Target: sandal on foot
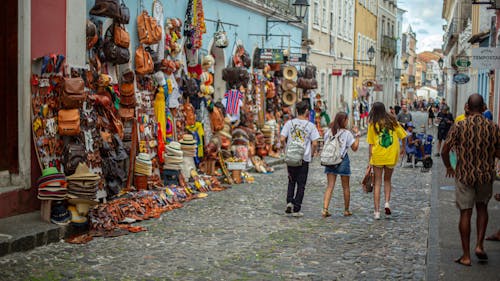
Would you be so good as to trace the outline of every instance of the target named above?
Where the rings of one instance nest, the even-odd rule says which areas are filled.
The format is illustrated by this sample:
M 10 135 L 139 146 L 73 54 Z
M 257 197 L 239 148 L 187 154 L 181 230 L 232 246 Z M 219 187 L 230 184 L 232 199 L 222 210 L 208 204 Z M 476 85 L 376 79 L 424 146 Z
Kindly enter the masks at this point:
M 462 260 L 462 256 L 460 257 L 454 261 L 454 262 L 464 266 L 471 266 L 471 263 L 470 262 L 468 263 L 463 262 Z
M 352 214 L 353 213 L 348 210 L 345 210 L 344 212 L 344 216 L 351 216 Z
M 328 209 L 323 208 L 322 215 L 322 217 L 327 218 L 325 217 L 330 217 L 331 215 L 331 213 L 329 213 Z
M 488 255 L 484 252 L 475 252 L 476 257 L 480 260 L 488 260 Z

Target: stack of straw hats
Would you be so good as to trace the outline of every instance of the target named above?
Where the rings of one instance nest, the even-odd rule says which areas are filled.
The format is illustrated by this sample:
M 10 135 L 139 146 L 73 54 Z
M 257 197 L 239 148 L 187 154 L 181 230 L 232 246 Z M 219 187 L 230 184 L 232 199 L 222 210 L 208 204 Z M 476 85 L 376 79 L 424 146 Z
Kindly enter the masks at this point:
M 152 162 L 150 156 L 146 153 L 140 153 L 136 156 L 135 169 L 134 171 L 136 175 L 137 174 L 141 175 L 150 176 L 152 175 Z
M 165 160 L 164 167 L 162 167 L 166 170 L 180 170 L 183 162 L 183 152 L 181 144 L 179 142 L 171 141 L 166 147 Z
M 265 124 L 261 130 L 264 135 L 265 143 L 268 144 L 272 144 L 274 139 L 274 132 L 271 126 Z
M 197 147 L 197 143 L 194 139 L 193 135 L 189 134 L 184 134 L 183 137 L 184 138 L 180 141 L 179 141 L 183 154 L 184 157 L 195 157 Z
M 101 179 L 99 175 L 90 172 L 89 167 L 85 163 L 80 162 L 77 167 L 74 174 L 71 175 L 66 178 L 68 183 L 68 197 L 73 198 L 80 198 L 84 199 L 93 200 L 96 198 L 96 191 L 97 193 L 99 183 Z
M 42 176 L 37 180 L 38 192 L 38 199 L 43 200 L 62 200 L 66 199 L 67 193 L 67 184 L 66 179 L 64 174 L 60 172 L 54 167 L 50 167 L 42 170 Z

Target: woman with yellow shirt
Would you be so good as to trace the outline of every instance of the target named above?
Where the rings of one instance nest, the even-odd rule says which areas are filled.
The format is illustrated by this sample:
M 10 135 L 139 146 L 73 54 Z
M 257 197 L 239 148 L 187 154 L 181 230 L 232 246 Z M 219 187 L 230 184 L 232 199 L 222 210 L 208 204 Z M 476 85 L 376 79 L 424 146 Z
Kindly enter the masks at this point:
M 375 102 L 369 114 L 369 124 L 367 136 L 367 141 L 369 145 L 369 163 L 373 166 L 375 179 L 374 182 L 374 219 L 380 219 L 380 196 L 382 181 L 382 176 L 384 176 L 385 210 L 386 216 L 391 216 L 391 211 L 389 203 L 392 186 L 391 185 L 391 180 L 394 168 L 398 161 L 400 155 L 404 155 L 405 151 L 405 145 L 407 134 L 406 132 L 392 115 L 386 111 L 384 104 L 380 102 Z M 400 151 L 400 140 L 403 142 Z

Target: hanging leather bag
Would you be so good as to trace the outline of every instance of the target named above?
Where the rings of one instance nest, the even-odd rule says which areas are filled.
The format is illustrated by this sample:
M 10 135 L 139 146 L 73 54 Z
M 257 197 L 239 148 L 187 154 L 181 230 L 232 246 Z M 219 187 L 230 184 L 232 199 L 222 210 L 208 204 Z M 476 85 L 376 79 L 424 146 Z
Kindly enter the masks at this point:
M 121 119 L 126 121 L 129 120 L 134 119 L 135 111 L 135 109 L 133 108 L 120 107 L 118 111 L 118 115 L 119 115 Z
M 125 28 L 125 27 L 119 24 L 115 24 L 114 26 L 113 35 L 114 42 L 117 46 L 128 49 L 130 44 L 130 38 L 129 34 Z
M 153 72 L 154 70 L 154 64 L 152 59 L 150 53 L 146 51 L 142 45 L 141 44 L 137 50 L 136 49 L 135 60 L 136 72 L 141 75 L 149 74 Z
M 75 170 L 80 162 L 85 162 L 86 158 L 86 153 L 84 144 L 79 143 L 69 143 L 64 147 L 63 160 L 62 158 L 63 163 L 64 171 L 67 176 L 74 174 Z
M 120 16 L 117 18 L 116 19 L 118 23 L 123 24 L 128 24 L 130 19 L 130 12 L 129 8 L 125 5 L 124 1 L 122 0 L 120 6 Z
M 136 103 L 135 93 L 134 84 L 132 83 L 124 83 L 120 84 L 120 104 L 124 107 L 131 108 L 135 107 Z
M 212 113 L 211 111 L 209 117 L 212 129 L 214 132 L 222 130 L 224 127 L 224 116 L 222 110 L 215 106 L 214 105 Z
M 113 18 L 120 18 L 120 7 L 119 0 L 95 0 L 95 4 L 94 5 L 89 12 L 89 14 L 97 16 Z
M 62 109 L 58 111 L 58 131 L 61 136 L 74 136 L 80 134 L 80 114 L 78 109 Z
M 79 108 L 82 104 L 85 99 L 84 88 L 84 80 L 79 77 L 74 78 L 65 78 L 63 88 L 63 92 L 61 97 L 61 101 L 64 108 Z
M 130 53 L 128 49 L 129 48 L 124 48 L 117 45 L 114 41 L 113 34 L 111 30 L 112 26 L 110 26 L 106 32 L 105 37 L 105 42 L 103 48 L 104 53 L 106 58 L 106 61 L 110 62 L 114 64 L 124 64 L 129 62 L 130 58 Z
M 143 11 L 137 18 L 137 25 L 138 35 L 140 43 L 150 45 L 158 43 L 161 39 L 162 35 L 162 28 L 153 17 L 149 16 L 147 11 L 143 10 Z

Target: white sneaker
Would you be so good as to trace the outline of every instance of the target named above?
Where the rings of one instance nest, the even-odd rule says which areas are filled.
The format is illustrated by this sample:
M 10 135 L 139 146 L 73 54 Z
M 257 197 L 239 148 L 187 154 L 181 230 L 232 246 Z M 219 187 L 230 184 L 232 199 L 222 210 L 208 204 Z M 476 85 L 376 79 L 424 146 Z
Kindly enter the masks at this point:
M 376 220 L 380 220 L 380 212 L 374 212 L 374 219 Z
M 293 212 L 292 215 L 294 217 L 302 217 L 305 215 L 301 212 Z
M 388 202 L 386 202 L 385 205 L 385 214 L 386 216 L 390 216 L 391 214 L 391 210 Z
M 292 203 L 288 203 L 286 207 L 285 213 L 287 214 L 291 214 L 292 212 L 293 205 Z

